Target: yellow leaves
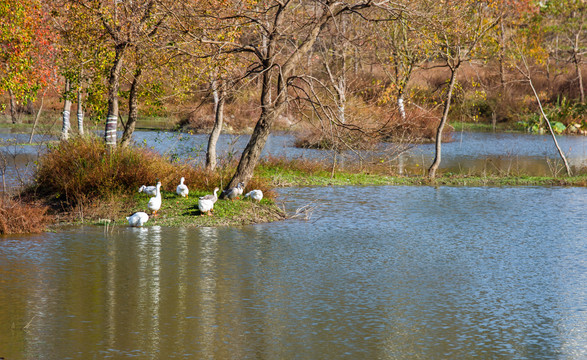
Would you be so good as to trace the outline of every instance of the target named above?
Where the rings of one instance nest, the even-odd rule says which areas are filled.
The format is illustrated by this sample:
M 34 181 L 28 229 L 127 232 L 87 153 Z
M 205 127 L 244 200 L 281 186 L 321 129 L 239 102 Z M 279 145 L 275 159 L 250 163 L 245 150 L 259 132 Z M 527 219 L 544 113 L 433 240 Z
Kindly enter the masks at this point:
M 377 105 L 381 106 L 392 102 L 395 100 L 395 96 L 397 92 L 397 88 L 395 84 L 391 84 L 384 89 L 377 100 Z

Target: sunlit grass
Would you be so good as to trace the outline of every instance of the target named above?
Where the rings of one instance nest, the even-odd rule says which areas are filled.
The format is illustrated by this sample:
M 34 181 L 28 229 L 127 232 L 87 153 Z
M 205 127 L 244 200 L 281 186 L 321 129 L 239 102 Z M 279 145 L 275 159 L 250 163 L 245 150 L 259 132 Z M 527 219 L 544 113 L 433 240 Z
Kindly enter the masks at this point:
M 374 164 L 352 165 L 338 170 L 333 173 L 327 163 L 310 160 L 295 160 L 289 161 L 282 159 L 269 159 L 263 161 L 257 169 L 258 175 L 265 178 L 275 187 L 306 186 L 334 186 L 357 185 L 421 185 L 480 186 L 587 186 L 587 173 L 571 177 L 542 177 L 519 174 L 515 176 L 504 176 L 489 174 L 453 173 L 441 173 L 434 179 L 429 179 L 425 174 L 416 176 L 404 176 L 390 173 L 389 170 Z
M 179 196 L 174 192 L 162 191 L 162 206 L 155 216 L 151 216 L 146 226 L 158 225 L 163 226 L 209 226 L 242 225 L 280 220 L 285 218 L 285 212 L 275 204 L 274 200 L 264 199 L 259 203 L 246 199 L 232 200 L 218 200 L 215 204 L 212 215 L 202 214 L 198 208 L 198 198 L 211 193 L 204 191 L 190 191 L 190 195 L 187 199 Z M 136 195 L 129 203 L 128 214 L 121 214 L 114 220 L 117 225 L 127 225 L 125 217 L 137 211 L 143 211 L 149 213 L 147 205 L 150 197 L 145 195 Z

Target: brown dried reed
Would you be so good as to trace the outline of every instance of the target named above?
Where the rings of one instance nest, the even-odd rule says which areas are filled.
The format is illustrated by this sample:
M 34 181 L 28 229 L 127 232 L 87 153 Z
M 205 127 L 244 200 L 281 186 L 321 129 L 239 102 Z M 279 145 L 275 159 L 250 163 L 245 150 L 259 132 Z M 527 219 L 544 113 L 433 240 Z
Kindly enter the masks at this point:
M 49 207 L 40 205 L 20 202 L 21 201 L 8 198 L 0 199 L 0 234 L 37 233 L 45 231 L 47 226 L 51 221 L 51 217 L 47 213 Z

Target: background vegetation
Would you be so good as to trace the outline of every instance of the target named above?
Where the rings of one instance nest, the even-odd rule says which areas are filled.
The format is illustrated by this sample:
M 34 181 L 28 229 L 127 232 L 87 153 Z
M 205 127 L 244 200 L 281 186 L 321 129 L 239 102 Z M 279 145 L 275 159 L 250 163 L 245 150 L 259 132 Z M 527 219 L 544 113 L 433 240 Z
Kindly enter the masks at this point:
M 457 78 L 450 115 L 450 122 L 469 122 L 539 132 L 545 129 L 538 107 L 517 67 L 522 53 L 531 59 L 531 77 L 558 133 L 587 133 L 583 77 L 586 46 L 585 2 L 580 0 L 518 1 L 445 1 L 439 4 L 422 0 L 397 3 L 394 7 L 383 7 L 369 1 L 344 3 L 349 7 L 363 4 L 361 18 L 346 14 L 327 24 L 299 67 L 297 84 L 289 88 L 290 104 L 274 125 L 279 129 L 300 129 L 300 146 L 331 147 L 364 143 L 357 140 L 366 136 L 389 138 L 431 140 L 442 111 L 450 72 L 443 59 L 442 50 L 450 47 L 453 54 L 468 46 L 471 50 Z M 2 0 L 0 4 L 1 87 L 6 118 L 13 122 L 33 122 L 43 100 L 45 111 L 61 113 L 78 102 L 87 122 L 104 125 L 114 95 L 120 99 L 116 114 L 124 128 L 132 110 L 131 96 L 135 97 L 140 119 L 160 120 L 167 127 L 180 126 L 207 133 L 214 125 L 213 81 L 221 81 L 224 87 L 226 131 L 251 132 L 261 112 L 258 96 L 261 80 L 252 60 L 255 55 L 241 46 L 264 40 L 261 20 L 241 21 L 248 14 L 238 8 L 242 3 L 205 1 L 196 6 L 161 0 L 129 2 L 62 0 L 47 2 L 32 0 L 17 2 Z M 291 1 L 286 4 L 288 17 L 300 16 L 313 2 Z M 308 34 L 291 34 L 283 30 L 281 47 L 293 46 Z M 271 16 L 272 2 L 262 3 L 251 1 L 244 6 Z M 406 109 L 406 117 L 400 113 L 397 102 L 401 98 Z M 492 25 L 481 35 L 479 22 Z M 112 77 L 114 69 L 118 77 L 114 85 Z M 473 35 L 477 37 L 475 44 L 468 43 Z M 434 22 L 441 24 L 439 29 L 432 27 Z

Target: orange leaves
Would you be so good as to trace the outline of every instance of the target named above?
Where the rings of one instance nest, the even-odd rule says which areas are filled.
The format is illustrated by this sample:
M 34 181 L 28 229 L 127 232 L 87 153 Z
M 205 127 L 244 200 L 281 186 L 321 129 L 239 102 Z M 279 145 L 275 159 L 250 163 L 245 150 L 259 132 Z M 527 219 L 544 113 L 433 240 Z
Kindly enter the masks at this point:
M 54 49 L 53 45 L 56 37 L 47 20 L 47 14 L 42 7 L 39 1 L 32 0 L 22 1 L 0 0 L 0 90 L 11 90 L 18 99 L 28 101 L 34 100 L 38 89 L 45 86 L 53 78 Z

